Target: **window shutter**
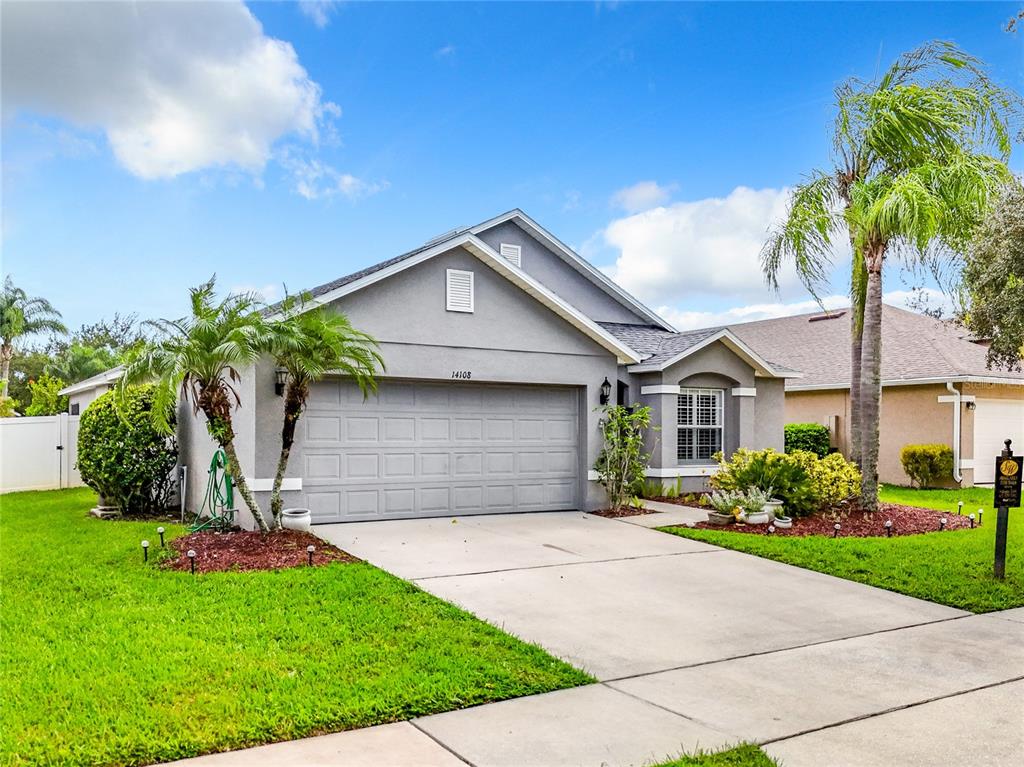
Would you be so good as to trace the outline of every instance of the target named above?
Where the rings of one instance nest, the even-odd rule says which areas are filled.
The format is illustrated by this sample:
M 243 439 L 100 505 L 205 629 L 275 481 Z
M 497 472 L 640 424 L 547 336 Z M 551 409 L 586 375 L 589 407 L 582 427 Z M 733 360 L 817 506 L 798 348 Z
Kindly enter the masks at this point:
M 518 267 L 521 266 L 521 246 L 504 243 L 500 243 L 500 255 L 510 262 L 514 264 Z
M 447 269 L 446 274 L 446 307 L 447 311 L 466 312 L 474 312 L 474 273 L 470 271 Z

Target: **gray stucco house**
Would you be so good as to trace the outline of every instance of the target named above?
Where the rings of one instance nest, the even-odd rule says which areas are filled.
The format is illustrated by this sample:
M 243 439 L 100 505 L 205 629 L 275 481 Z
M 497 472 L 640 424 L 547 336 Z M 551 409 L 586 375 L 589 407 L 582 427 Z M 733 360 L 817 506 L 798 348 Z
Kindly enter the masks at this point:
M 315 299 L 346 313 L 354 325 L 378 338 L 388 368 L 376 396 L 364 401 L 356 386 L 339 377 L 316 384 L 300 426 L 285 486 L 287 505 L 309 507 L 317 523 L 427 516 L 600 508 L 606 501 L 592 469 L 601 447 L 599 425 L 602 385 L 608 381 L 612 403 L 651 405 L 658 428 L 650 433 L 650 475 L 698 489 L 713 471 L 712 453 L 742 446 L 783 448 L 784 381 L 797 373 L 769 362 L 725 328 L 679 333 L 521 211 L 514 210 L 477 225 L 451 231 L 407 253 L 311 290 Z M 266 502 L 279 450 L 283 400 L 275 394 L 275 366 L 269 358 L 244 373 L 239 389 L 242 405 L 235 420 L 240 459 L 261 502 Z M 213 446 L 200 419 L 184 407 L 180 415 L 180 446 L 189 474 L 187 497 L 190 508 L 199 508 Z

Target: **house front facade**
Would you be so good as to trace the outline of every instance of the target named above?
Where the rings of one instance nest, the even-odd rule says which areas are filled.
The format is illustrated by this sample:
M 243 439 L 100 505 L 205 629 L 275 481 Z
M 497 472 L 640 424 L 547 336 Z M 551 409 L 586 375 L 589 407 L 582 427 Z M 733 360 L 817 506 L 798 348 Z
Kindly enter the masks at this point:
M 987 368 L 985 347 L 957 325 L 887 305 L 883 307 L 882 374 L 878 471 L 881 482 L 906 485 L 911 483 L 900 462 L 900 451 L 908 444 L 947 444 L 954 453 L 954 469 L 944 484 L 968 486 L 993 484 L 996 457 L 1009 437 L 1019 451 L 1024 445 L 1024 372 Z M 829 426 L 833 446 L 848 455 L 850 448 L 850 320 L 848 312 L 837 311 L 826 314 L 810 314 L 734 325 L 730 328 L 736 335 L 788 365 L 798 366 L 805 376 L 787 382 L 785 392 L 785 423 L 813 422 Z
M 313 298 L 346 314 L 354 326 L 377 338 L 386 366 L 376 394 L 365 399 L 352 382 L 339 376 L 316 383 L 300 423 L 284 487 L 286 505 L 310 508 L 316 523 L 473 514 L 602 508 L 607 502 L 592 470 L 602 446 L 599 424 L 603 402 L 651 405 L 655 428 L 649 432 L 650 476 L 691 489 L 703 488 L 714 467 L 712 454 L 741 446 L 782 448 L 784 386 L 797 372 L 771 362 L 727 329 L 679 333 L 522 212 L 515 210 L 477 225 L 449 232 L 405 254 L 313 289 Z M 240 460 L 261 503 L 266 503 L 279 454 L 283 401 L 275 392 L 275 365 L 267 358 L 243 373 L 235 423 Z M 202 420 L 184 406 L 179 415 L 179 444 L 188 475 L 188 507 L 199 510 L 213 447 Z

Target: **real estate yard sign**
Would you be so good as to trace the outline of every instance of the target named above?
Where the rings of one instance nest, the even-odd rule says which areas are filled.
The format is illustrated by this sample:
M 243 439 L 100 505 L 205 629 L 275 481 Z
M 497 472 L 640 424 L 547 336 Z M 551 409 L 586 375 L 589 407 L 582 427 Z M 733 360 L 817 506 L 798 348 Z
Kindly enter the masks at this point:
M 997 508 L 997 523 L 995 549 L 994 573 L 996 578 L 1003 580 L 1005 573 L 1006 544 L 1009 508 L 1021 506 L 1021 486 L 1024 473 L 1024 457 L 1012 455 L 1011 440 L 1006 439 L 1005 447 L 1000 456 L 996 458 L 994 504 Z

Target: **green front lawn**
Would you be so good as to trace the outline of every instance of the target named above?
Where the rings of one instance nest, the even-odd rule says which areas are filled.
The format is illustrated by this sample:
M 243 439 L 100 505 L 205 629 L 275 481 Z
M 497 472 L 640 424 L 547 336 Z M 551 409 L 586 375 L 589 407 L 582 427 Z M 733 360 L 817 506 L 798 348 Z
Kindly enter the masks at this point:
M 656 767 L 779 767 L 778 762 L 772 759 L 756 745 L 745 744 L 723 751 L 685 756 L 675 760 L 657 765 Z
M 144 537 L 158 547 L 154 522 L 103 522 L 85 516 L 95 497 L 89 490 L 10 494 L 0 497 L 0 631 L 0 690 L 3 699 L 0 727 L 0 762 L 7 764 L 141 764 L 393 721 L 508 698 L 559 689 L 593 681 L 588 675 L 369 564 L 339 564 L 274 572 L 191 574 L 165 571 L 142 562 L 140 542 Z M 170 537 L 181 534 L 181 528 L 169 527 Z
M 661 528 L 666 532 L 761 556 L 958 608 L 980 613 L 1024 606 L 1024 510 L 1014 508 L 1010 513 L 1005 581 L 996 581 L 992 575 L 996 514 L 992 507 L 993 494 L 991 489 L 969 488 L 958 490 L 919 490 L 894 486 L 882 486 L 882 501 L 944 510 L 956 514 L 958 500 L 964 500 L 964 515 L 984 508 L 984 524 L 981 528 L 891 538 L 779 537 L 677 527 Z

